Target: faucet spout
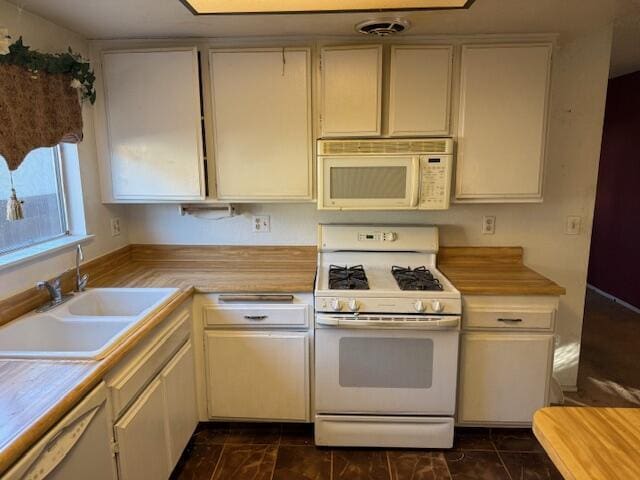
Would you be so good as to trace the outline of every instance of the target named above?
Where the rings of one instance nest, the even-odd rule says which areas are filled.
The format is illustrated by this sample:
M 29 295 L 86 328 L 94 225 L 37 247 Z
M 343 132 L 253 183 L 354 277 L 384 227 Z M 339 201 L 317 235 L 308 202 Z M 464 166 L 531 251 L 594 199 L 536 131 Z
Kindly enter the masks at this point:
M 80 267 L 80 263 L 84 260 L 84 256 L 81 245 L 78 243 L 76 250 L 76 265 L 75 292 L 81 292 L 85 290 L 88 282 L 88 274 L 81 274 Z

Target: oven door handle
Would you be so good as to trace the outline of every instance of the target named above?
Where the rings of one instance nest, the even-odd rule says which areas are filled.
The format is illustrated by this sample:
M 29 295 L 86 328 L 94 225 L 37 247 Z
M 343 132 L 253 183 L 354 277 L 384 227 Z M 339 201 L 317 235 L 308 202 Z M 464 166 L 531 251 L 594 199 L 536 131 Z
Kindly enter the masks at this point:
M 440 330 L 455 329 L 459 328 L 460 322 L 460 317 L 437 317 L 431 320 L 425 321 L 404 321 L 382 320 L 357 320 L 332 316 L 317 315 L 316 324 L 320 326 L 342 328 L 385 328 L 408 329 L 431 330 Z

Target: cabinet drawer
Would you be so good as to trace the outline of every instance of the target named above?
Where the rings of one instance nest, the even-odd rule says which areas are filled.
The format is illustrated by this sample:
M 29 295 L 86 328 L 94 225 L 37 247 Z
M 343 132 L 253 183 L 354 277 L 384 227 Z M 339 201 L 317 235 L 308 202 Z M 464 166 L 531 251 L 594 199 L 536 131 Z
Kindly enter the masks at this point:
M 188 311 L 182 311 L 153 342 L 149 343 L 147 347 L 129 361 L 124 361 L 123 366 L 107 377 L 106 382 L 111 391 L 114 415 L 117 419 L 127 406 L 131 404 L 139 393 L 169 361 L 178 349 L 183 345 L 190 334 L 190 316 Z
M 248 327 L 252 328 L 269 327 L 307 327 L 309 323 L 309 310 L 308 305 L 302 304 L 270 305 L 258 305 L 204 305 L 204 318 L 205 326 L 216 327 Z
M 496 308 L 486 307 L 473 307 L 463 312 L 463 327 L 468 328 L 497 329 L 519 329 L 550 330 L 554 327 L 555 309 L 546 308 L 526 309 L 501 308 L 497 305 Z

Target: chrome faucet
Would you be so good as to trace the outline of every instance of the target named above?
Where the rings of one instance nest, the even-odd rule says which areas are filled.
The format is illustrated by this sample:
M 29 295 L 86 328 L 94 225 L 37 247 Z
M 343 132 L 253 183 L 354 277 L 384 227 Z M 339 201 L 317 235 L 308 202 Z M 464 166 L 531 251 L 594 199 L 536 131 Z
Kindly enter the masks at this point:
M 76 265 L 75 292 L 81 292 L 85 290 L 88 282 L 89 274 L 81 274 L 80 267 L 80 262 L 84 260 L 84 257 L 81 245 L 78 243 L 76 250 Z
M 40 281 L 36 283 L 36 288 L 40 290 L 45 289 L 47 290 L 50 296 L 50 301 L 35 310 L 38 312 L 45 312 L 69 300 L 73 296 L 69 295 L 65 295 L 62 293 L 61 276 L 51 281 Z

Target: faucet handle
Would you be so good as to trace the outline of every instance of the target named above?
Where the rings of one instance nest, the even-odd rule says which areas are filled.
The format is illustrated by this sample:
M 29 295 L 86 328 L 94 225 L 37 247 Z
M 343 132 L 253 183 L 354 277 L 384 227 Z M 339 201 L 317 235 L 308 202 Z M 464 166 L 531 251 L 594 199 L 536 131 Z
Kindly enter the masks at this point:
M 55 289 L 59 289 L 61 285 L 61 276 L 57 277 L 50 282 L 51 286 Z
M 81 292 L 85 290 L 87 286 L 89 278 L 89 275 L 85 273 L 78 279 L 77 290 L 79 292 Z

